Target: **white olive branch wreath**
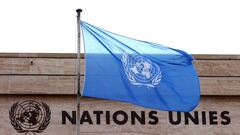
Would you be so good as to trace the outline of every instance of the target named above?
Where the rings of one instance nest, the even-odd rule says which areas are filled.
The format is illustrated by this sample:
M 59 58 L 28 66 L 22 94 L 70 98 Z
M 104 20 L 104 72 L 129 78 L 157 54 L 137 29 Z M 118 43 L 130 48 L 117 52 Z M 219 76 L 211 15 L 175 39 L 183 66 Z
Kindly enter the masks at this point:
M 153 88 L 157 86 L 161 80 L 162 76 L 161 71 L 160 73 L 160 68 L 159 66 L 155 66 L 157 67 L 157 71 L 158 71 L 156 76 L 152 79 L 151 83 L 141 83 L 137 82 L 133 75 L 130 72 L 128 66 L 128 55 L 127 53 L 123 53 L 121 61 L 122 61 L 123 67 L 126 75 L 129 81 L 134 85 L 136 85 L 140 87 L 141 86 L 146 86 L 148 88 Z

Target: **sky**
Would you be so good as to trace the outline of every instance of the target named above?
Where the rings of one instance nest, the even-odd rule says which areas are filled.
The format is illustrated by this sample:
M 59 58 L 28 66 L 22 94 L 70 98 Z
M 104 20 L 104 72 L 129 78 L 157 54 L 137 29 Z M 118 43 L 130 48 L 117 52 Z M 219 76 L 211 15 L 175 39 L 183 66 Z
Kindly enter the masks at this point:
M 82 20 L 94 25 L 112 32 L 133 38 L 158 43 L 167 46 L 185 51 L 192 54 L 240 54 L 240 0 L 0 0 L 0 52 L 16 52 L 39 53 L 75 53 L 77 41 L 76 37 L 77 29 L 76 14 L 75 10 L 80 7 L 83 11 L 81 17 Z

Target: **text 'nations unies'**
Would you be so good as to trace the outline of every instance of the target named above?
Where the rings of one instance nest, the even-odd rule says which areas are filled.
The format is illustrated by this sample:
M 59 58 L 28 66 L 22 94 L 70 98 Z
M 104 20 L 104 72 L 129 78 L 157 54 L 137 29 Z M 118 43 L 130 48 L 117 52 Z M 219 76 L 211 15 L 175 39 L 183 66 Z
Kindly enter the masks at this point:
M 154 125 L 161 124 L 159 115 L 157 111 L 130 111 L 126 112 L 121 110 L 117 111 L 86 111 L 82 111 L 81 113 L 80 120 L 80 124 L 87 124 L 92 125 L 94 124 L 99 125 L 104 124 L 108 125 L 113 124 L 122 125 L 127 124 L 136 125 L 134 124 L 149 125 Z M 174 125 L 184 124 L 185 125 L 228 125 L 231 123 L 230 112 L 228 111 L 205 111 L 183 112 L 173 112 L 169 111 L 166 120 L 167 120 L 169 124 Z M 76 124 L 76 111 L 62 111 L 62 124 Z

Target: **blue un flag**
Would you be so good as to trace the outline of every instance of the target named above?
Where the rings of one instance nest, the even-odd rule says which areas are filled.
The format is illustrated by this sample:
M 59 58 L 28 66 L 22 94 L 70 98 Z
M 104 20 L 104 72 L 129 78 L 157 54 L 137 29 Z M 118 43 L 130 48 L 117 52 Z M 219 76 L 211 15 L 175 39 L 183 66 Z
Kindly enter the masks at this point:
M 116 34 L 102 29 L 82 21 L 80 26 L 82 27 L 84 40 L 86 65 L 84 86 L 82 95 L 85 96 L 120 101 L 126 102 L 148 108 L 161 110 L 174 111 L 182 111 L 186 112 L 194 109 L 198 105 L 200 97 L 200 89 L 198 76 L 192 62 L 192 56 L 183 51 L 167 47 L 154 43 L 137 40 Z

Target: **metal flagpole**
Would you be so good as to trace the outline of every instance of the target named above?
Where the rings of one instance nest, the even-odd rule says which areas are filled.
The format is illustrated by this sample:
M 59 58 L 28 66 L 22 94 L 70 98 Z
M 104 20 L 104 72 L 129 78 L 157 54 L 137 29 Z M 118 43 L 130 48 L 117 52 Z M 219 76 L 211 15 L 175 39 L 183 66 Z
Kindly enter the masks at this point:
M 76 130 L 77 128 L 77 135 L 80 135 L 80 95 L 81 97 L 80 88 L 80 84 L 81 86 L 80 81 L 81 70 L 80 65 L 80 60 L 81 44 L 81 40 L 80 25 L 80 15 L 82 11 L 81 9 L 78 9 L 76 10 L 77 14 L 77 49 L 78 47 L 77 52 L 77 64 L 76 62 L 77 70 L 76 68 L 77 72 L 77 119 L 76 124 L 77 126 Z

